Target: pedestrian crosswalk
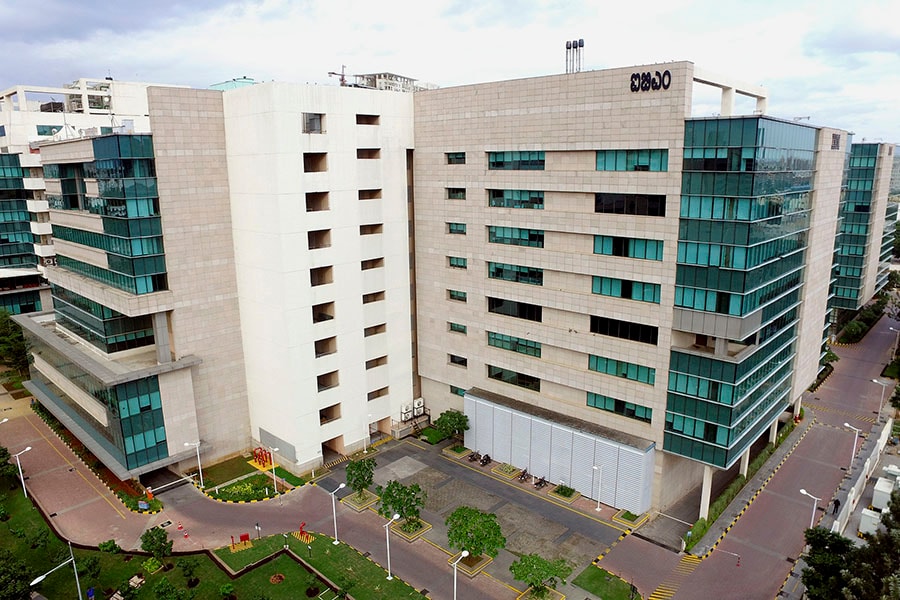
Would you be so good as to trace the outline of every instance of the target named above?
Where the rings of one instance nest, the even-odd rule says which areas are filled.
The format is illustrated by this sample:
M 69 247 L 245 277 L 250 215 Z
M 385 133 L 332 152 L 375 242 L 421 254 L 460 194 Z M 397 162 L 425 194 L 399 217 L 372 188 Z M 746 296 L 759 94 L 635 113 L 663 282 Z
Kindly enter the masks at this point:
M 856 412 L 848 411 L 817 404 L 806 402 L 804 405 L 812 410 L 837 414 L 857 420 L 871 423 L 875 423 L 876 419 L 875 415 L 863 415 Z
M 688 576 L 693 573 L 701 561 L 700 557 L 689 554 L 685 554 L 673 570 L 659 585 L 649 596 L 647 600 L 666 600 L 674 597 L 679 587 Z

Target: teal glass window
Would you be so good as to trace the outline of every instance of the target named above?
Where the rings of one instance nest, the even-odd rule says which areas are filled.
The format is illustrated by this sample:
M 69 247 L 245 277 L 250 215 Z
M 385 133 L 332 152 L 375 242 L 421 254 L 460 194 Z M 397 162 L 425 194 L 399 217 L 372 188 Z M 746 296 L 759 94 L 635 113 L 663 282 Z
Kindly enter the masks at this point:
M 539 378 L 514 371 L 491 365 L 486 365 L 489 378 L 506 383 L 519 386 L 529 390 L 539 392 L 541 382 Z
M 466 199 L 466 188 L 447 188 L 447 195 L 448 199 L 455 200 L 462 200 Z
M 448 258 L 448 264 L 451 268 L 455 268 L 466 269 L 467 267 L 467 258 L 450 256 Z
M 541 357 L 541 346 L 540 342 L 488 331 L 487 333 L 488 339 L 488 345 L 499 348 L 539 358 Z
M 639 150 L 601 150 L 596 152 L 596 167 L 598 171 L 641 171 L 664 172 L 668 170 L 668 149 L 641 149 Z
M 450 385 L 450 392 L 461 397 L 465 396 L 465 388 L 463 388 L 456 386 Z
M 136 272 L 128 275 L 116 272 L 58 254 L 57 263 L 61 267 L 94 280 L 136 295 L 150 293 L 167 289 L 167 278 L 165 272 L 151 275 L 140 275 Z M 138 271 L 144 270 L 145 266 L 141 264 L 133 270 Z
M 618 237 L 613 236 L 595 235 L 594 240 L 594 254 L 662 261 L 663 257 L 663 241 L 659 240 Z
M 37 135 L 42 136 L 51 136 L 62 130 L 62 125 L 36 125 L 36 129 Z
M 528 303 L 502 299 L 500 298 L 488 297 L 488 312 L 494 313 L 537 322 L 542 322 L 542 306 Z
M 447 232 L 450 234 L 455 234 L 466 235 L 466 223 L 447 223 Z
M 106 353 L 115 352 L 154 344 L 154 335 L 151 316 L 147 315 L 129 317 L 94 301 L 59 286 L 51 285 L 51 291 L 57 321 L 64 323 L 66 328 Z
M 593 371 L 623 378 L 651 385 L 655 385 L 655 369 L 641 365 L 605 357 L 593 355 L 589 355 L 589 361 L 588 368 Z
M 492 243 L 543 248 L 544 246 L 544 230 L 523 229 L 512 227 L 507 227 L 489 226 L 488 231 L 488 241 Z
M 0 125 L 0 137 L 2 137 L 6 135 L 5 125 Z
M 531 267 L 492 262 L 488 262 L 488 277 L 492 279 L 498 279 L 520 283 L 524 283 L 532 285 L 543 285 L 543 269 Z
M 512 190 L 488 189 L 488 203 L 490 207 L 498 207 L 522 209 L 544 209 L 544 191 L 522 190 Z
M 463 302 L 467 302 L 467 292 L 455 290 L 447 290 L 448 294 L 448 298 L 451 300 Z
M 452 332 L 459 333 L 466 335 L 467 333 L 467 326 L 457 323 L 452 322 L 448 322 L 448 330 Z
M 466 152 L 449 152 L 445 154 L 447 164 L 466 164 Z
M 488 166 L 489 170 L 544 170 L 545 164 L 545 155 L 544 151 L 509 151 L 505 152 L 488 152 Z
M 650 423 L 652 419 L 652 409 L 644 406 L 614 398 L 591 392 L 587 392 L 586 402 L 588 406 L 647 423 Z
M 629 299 L 660 304 L 660 285 L 656 284 L 598 276 L 594 276 L 593 281 L 592 292 L 601 295 Z

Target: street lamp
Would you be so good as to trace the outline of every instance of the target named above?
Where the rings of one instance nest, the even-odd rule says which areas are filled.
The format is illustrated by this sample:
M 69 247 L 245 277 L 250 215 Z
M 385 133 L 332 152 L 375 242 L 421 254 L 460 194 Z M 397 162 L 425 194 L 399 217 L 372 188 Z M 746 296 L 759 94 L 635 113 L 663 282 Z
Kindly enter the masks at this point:
M 278 492 L 277 487 L 277 481 L 275 471 L 275 455 L 280 449 L 276 447 L 269 447 L 271 453 L 272 469 L 273 485 L 276 496 Z
M 888 386 L 888 384 L 883 383 L 873 378 L 871 381 L 881 386 L 882 390 L 881 391 L 881 397 L 879 405 L 878 414 L 879 421 L 880 420 L 883 403 L 885 390 Z
M 852 463 L 855 456 L 857 445 L 858 437 L 861 429 L 856 428 L 849 424 L 850 423 L 845 422 L 844 425 L 846 427 L 853 430 L 855 434 L 854 437 L 853 448 L 852 446 L 850 462 L 848 466 L 848 475 L 852 467 Z
M 4 419 L 0 420 L 0 424 L 2 424 L 8 422 L 9 419 L 7 418 L 2 418 Z
M 184 446 L 188 447 L 192 446 L 196 448 L 197 459 L 198 463 L 198 467 L 200 482 L 201 491 L 204 487 L 204 482 L 200 457 L 200 452 L 199 448 L 202 441 L 198 441 L 196 442 L 185 442 Z
M 335 496 L 338 491 L 346 486 L 346 483 L 342 483 L 332 492 L 327 492 L 331 495 L 333 512 L 334 530 L 334 538 L 333 544 L 335 545 L 339 544 L 338 535 L 337 525 L 336 520 L 336 500 Z
M 814 528 L 815 515 L 818 502 L 822 499 L 812 495 L 804 489 L 800 488 L 800 493 L 809 497 L 814 500 L 813 508 L 810 523 L 810 528 Z
M 597 505 L 595 511 L 601 511 L 600 500 L 601 489 L 602 483 L 602 465 L 599 466 L 595 465 L 591 468 L 597 472 L 598 480 Z
M 395 513 L 392 517 L 384 526 L 386 538 L 387 556 L 387 580 L 392 580 L 390 554 L 390 546 L 389 527 L 396 521 L 400 519 L 400 515 Z
M 16 459 L 18 467 L 19 475 L 24 495 L 27 500 L 28 497 L 27 491 L 26 489 L 20 460 L 19 456 L 32 449 L 29 445 L 28 447 L 18 453 L 13 455 Z
M 469 555 L 469 552 L 466 550 L 462 550 L 458 558 L 452 563 L 453 569 L 453 596 L 454 600 L 456 600 L 457 596 L 457 565 L 461 560 Z
M 30 586 L 36 585 L 44 580 L 49 575 L 55 571 L 71 562 L 72 564 L 75 575 L 76 586 L 78 591 L 78 596 L 79 600 L 83 600 L 74 556 L 72 549 L 71 542 L 69 542 L 70 558 L 65 561 L 44 574 L 31 581 Z
M 896 332 L 897 334 L 895 337 L 895 343 L 893 347 L 893 353 L 891 357 L 892 362 L 897 353 L 898 347 L 898 343 L 900 343 L 900 329 L 892 328 L 894 327 L 889 327 L 889 330 Z

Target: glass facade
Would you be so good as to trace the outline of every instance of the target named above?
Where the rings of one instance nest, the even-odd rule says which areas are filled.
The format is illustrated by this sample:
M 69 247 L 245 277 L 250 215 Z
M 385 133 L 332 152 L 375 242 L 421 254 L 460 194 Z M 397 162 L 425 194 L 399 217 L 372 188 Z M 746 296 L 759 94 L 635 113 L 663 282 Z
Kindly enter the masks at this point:
M 529 375 L 491 365 L 486 365 L 489 378 L 493 379 L 528 389 L 536 392 L 540 392 L 540 379 Z
M 586 399 L 587 406 L 609 412 L 646 423 L 650 423 L 652 419 L 652 409 L 644 406 L 618 399 L 591 392 L 587 392 Z
M 495 347 L 539 358 L 541 357 L 541 344 L 538 342 L 498 333 L 488 331 L 487 334 L 489 346 Z
M 813 174 L 817 129 L 760 117 L 735 118 L 693 119 L 686 121 L 676 278 L 675 307 L 687 310 L 716 313 L 742 320 L 752 316 L 754 321 L 742 321 L 745 340 L 725 340 L 745 350 L 738 355 L 733 352 L 723 354 L 675 348 L 671 350 L 663 449 L 722 468 L 730 467 L 788 405 L 796 343 L 798 315 L 810 216 L 809 196 Z M 754 323 L 750 332 L 746 323 Z
M 509 151 L 505 152 L 488 152 L 488 168 L 491 170 L 544 170 L 545 164 L 545 155 L 544 151 Z
M 57 322 L 67 329 L 106 353 L 110 353 L 154 344 L 154 336 L 151 316 L 129 317 L 66 289 L 53 285 L 51 289 Z
M 498 207 L 522 209 L 544 209 L 544 191 L 522 190 L 508 190 L 488 189 L 489 207 Z
M 668 150 L 662 149 L 642 149 L 638 150 L 601 150 L 596 152 L 596 170 L 601 171 L 645 171 L 664 172 L 668 170 Z
M 540 230 L 526 229 L 511 227 L 488 226 L 488 242 L 493 243 L 542 248 L 544 247 L 544 231 Z
M 634 258 L 659 261 L 663 261 L 663 242 L 659 240 L 642 239 L 597 235 L 594 238 L 594 253 L 603 255 Z
M 491 262 L 488 262 L 488 277 L 492 279 L 500 279 L 514 282 L 540 286 L 543 285 L 543 269 L 532 267 Z
M 24 189 L 24 170 L 20 165 L 19 154 L 0 154 L 0 267 L 27 267 L 37 265 L 37 258 L 34 253 L 35 236 L 31 233 L 30 216 L 26 200 L 31 197 L 31 192 Z M 10 306 L 17 303 L 13 301 L 9 301 Z M 25 298 L 24 305 L 30 303 Z
M 655 385 L 655 369 L 653 368 L 601 356 L 589 355 L 589 359 L 588 368 L 593 371 L 610 375 L 618 376 L 627 379 L 651 385 Z
M 649 302 L 659 304 L 660 302 L 660 285 L 656 284 L 598 276 L 593 276 L 592 292 L 596 294 L 613 297 Z

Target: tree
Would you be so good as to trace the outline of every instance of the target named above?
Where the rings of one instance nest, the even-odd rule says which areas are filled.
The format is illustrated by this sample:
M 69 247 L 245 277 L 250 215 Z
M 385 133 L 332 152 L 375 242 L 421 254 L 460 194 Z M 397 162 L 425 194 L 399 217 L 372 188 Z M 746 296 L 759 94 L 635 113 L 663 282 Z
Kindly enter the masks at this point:
M 165 557 L 171 555 L 174 542 L 168 539 L 168 533 L 163 528 L 155 527 L 145 531 L 141 536 L 141 549 L 150 554 L 158 561 L 162 563 Z
M 894 257 L 900 258 L 900 221 L 895 222 L 893 243 L 893 250 L 892 252 Z
M 840 360 L 840 357 L 829 348 L 828 348 L 820 361 L 823 366 L 831 364 Z
M 32 570 L 24 561 L 20 560 L 7 550 L 0 550 L 0 600 L 28 600 L 30 596 L 30 582 L 33 578 Z
M 805 535 L 806 541 L 809 546 L 809 551 L 806 561 L 808 567 L 803 570 L 802 577 L 803 583 L 807 589 L 808 596 L 813 600 L 817 599 L 836 598 L 841 596 L 840 592 L 846 585 L 844 570 L 853 547 L 853 542 L 839 534 L 821 528 L 806 529 Z
M 346 475 L 347 483 L 356 494 L 357 498 L 362 501 L 368 488 L 373 482 L 376 463 L 375 458 L 363 458 L 365 459 L 355 460 L 348 463 L 346 469 Z
M 532 597 L 545 598 L 549 589 L 555 589 L 559 580 L 565 583 L 565 579 L 571 574 L 573 569 L 572 565 L 562 558 L 550 561 L 537 554 L 526 554 L 511 564 L 509 568 L 515 579 L 523 582 L 532 589 Z
M 427 495 L 418 484 L 406 486 L 392 479 L 385 487 L 379 486 L 375 489 L 381 498 L 381 505 L 378 511 L 380 515 L 386 518 L 390 518 L 397 513 L 405 522 L 401 528 L 405 531 L 412 532 L 420 528 L 420 511 L 424 506 Z
M 457 440 L 461 439 L 463 433 L 469 429 L 468 418 L 465 414 L 454 410 L 449 410 L 443 412 L 433 423 L 434 427 L 447 437 L 452 437 Z
M 28 347 L 20 326 L 12 320 L 9 311 L 0 309 L 0 364 L 15 370 L 20 375 L 24 377 L 28 375 L 30 359 Z
M 11 455 L 6 447 L 0 446 L 0 478 L 11 478 L 16 476 L 18 472 L 16 465 L 10 462 Z
M 186 600 L 191 597 L 186 591 L 178 588 L 168 580 L 169 579 L 164 577 L 155 584 L 153 591 L 155 600 Z
M 100 575 L 101 567 L 99 558 L 94 555 L 89 555 L 82 558 L 77 564 L 79 572 L 88 579 L 92 581 L 96 581 Z
M 458 550 L 466 550 L 473 556 L 477 557 L 486 554 L 493 558 L 497 556 L 499 550 L 505 546 L 506 540 L 502 533 L 496 514 L 488 513 L 466 506 L 460 506 L 452 512 L 446 520 L 448 544 Z
M 193 558 L 185 558 L 178 561 L 177 565 L 181 570 L 187 581 L 188 587 L 194 587 L 200 581 L 195 576 L 199 566 L 199 562 Z

